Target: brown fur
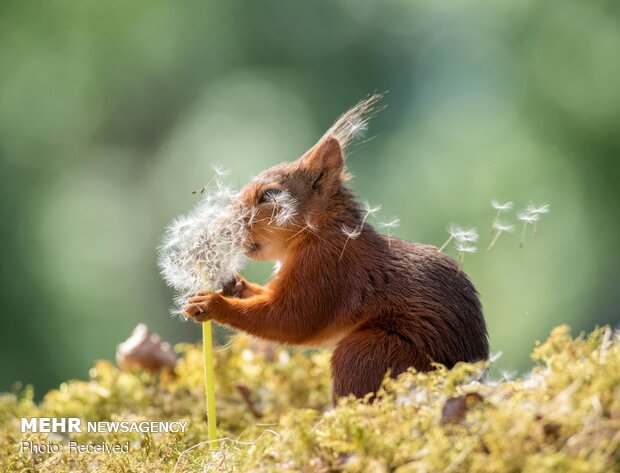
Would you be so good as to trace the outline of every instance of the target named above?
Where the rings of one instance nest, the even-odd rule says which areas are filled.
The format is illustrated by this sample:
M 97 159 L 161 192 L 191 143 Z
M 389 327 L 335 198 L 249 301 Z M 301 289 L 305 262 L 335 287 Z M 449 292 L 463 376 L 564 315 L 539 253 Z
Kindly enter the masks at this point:
M 359 237 L 348 239 L 342 232 L 343 224 L 352 229 L 362 226 L 363 215 L 349 190 L 345 187 L 344 158 L 338 138 L 326 135 L 309 151 L 294 163 L 283 163 L 267 170 L 243 189 L 239 204 L 257 208 L 257 214 L 252 222 L 248 222 L 251 238 L 247 254 L 254 259 L 279 260 L 281 269 L 264 287 L 246 281 L 241 277 L 218 293 L 200 294 L 189 300 L 185 312 L 199 322 L 210 319 L 268 340 L 296 345 L 320 346 L 331 343 L 337 344 L 332 356 L 333 398 L 352 394 L 359 397 L 377 391 L 387 370 L 396 375 L 411 367 L 421 370 L 430 370 L 432 361 L 451 367 L 459 361 L 476 361 L 489 357 L 486 327 L 477 293 L 471 282 L 454 261 L 433 247 L 385 237 L 364 223 Z M 258 203 L 266 189 L 285 191 L 296 199 L 296 218 L 277 226 L 270 217 L 274 213 L 273 203 Z

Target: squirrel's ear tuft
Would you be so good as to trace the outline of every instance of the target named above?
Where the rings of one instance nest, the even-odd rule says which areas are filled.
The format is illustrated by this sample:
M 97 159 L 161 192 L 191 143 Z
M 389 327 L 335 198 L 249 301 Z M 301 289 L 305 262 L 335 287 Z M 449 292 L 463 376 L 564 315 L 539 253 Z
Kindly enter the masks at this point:
M 342 172 L 344 165 L 344 160 L 342 148 L 338 140 L 334 136 L 330 136 L 317 143 L 303 158 L 303 164 L 309 169 L 323 171 L 331 173 L 338 173 Z

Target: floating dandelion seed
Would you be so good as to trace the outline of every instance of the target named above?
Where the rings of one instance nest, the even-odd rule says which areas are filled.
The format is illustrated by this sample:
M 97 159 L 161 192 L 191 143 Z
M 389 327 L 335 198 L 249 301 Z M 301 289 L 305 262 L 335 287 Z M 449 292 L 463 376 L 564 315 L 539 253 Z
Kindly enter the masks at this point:
M 537 206 L 531 203 L 526 207 L 525 212 L 532 214 L 540 215 L 545 214 L 550 212 L 550 205 L 546 203 L 541 204 Z
M 223 188 L 228 190 L 230 189 L 226 188 L 218 178 L 228 176 L 231 172 L 230 170 L 222 166 L 218 165 L 212 165 L 212 168 L 215 174 L 209 181 L 206 185 L 199 189 L 192 191 L 191 194 L 203 194 L 209 190 L 210 190 L 212 184 L 215 180 L 216 188 L 218 190 Z
M 220 165 L 212 165 L 212 168 L 216 175 L 217 176 L 222 177 L 230 175 L 232 171 L 231 170 Z
M 492 199 L 491 204 L 492 208 L 496 210 L 496 214 L 495 215 L 494 220 L 497 221 L 502 213 L 506 213 L 512 210 L 514 205 L 512 201 L 500 202 L 496 199 Z M 492 229 L 492 233 L 493 231 L 496 229 Z
M 503 202 L 503 203 L 498 201 L 492 198 L 491 203 L 492 207 L 499 213 L 504 213 L 509 211 L 513 209 L 513 202 L 509 201 Z
M 391 248 L 391 235 L 392 237 L 391 231 L 396 228 L 400 227 L 400 219 L 395 217 L 391 220 L 386 222 L 379 222 L 379 226 L 386 229 L 388 238 L 388 244 Z
M 549 204 L 545 203 L 541 204 L 537 206 L 531 203 L 526 207 L 525 211 L 533 215 L 541 216 L 541 215 L 549 213 L 551 209 Z M 534 221 L 532 225 L 532 237 L 535 238 L 537 234 L 537 221 Z
M 501 234 L 505 232 L 507 233 L 511 233 L 515 231 L 514 225 L 509 224 L 505 224 L 496 219 L 492 224 L 493 232 L 496 234 L 487 248 L 487 251 L 491 251 L 498 239 Z
M 361 234 L 361 227 L 357 225 L 354 229 L 349 227 L 345 224 L 344 223 L 341 227 L 341 232 L 349 239 L 354 239 L 358 238 Z
M 294 225 L 301 228 L 288 238 L 287 241 L 293 239 L 307 230 L 316 235 L 318 231 L 318 226 L 312 221 L 310 215 L 305 215 L 303 219 L 305 225 L 301 226 L 299 225 Z
M 472 229 L 464 230 L 456 234 L 455 237 L 458 241 L 465 242 L 477 242 L 479 238 L 479 236 L 476 228 L 470 228 Z
M 477 247 L 468 242 L 464 241 L 457 241 L 455 244 L 455 248 L 459 253 L 457 261 L 459 265 L 463 265 L 465 253 L 473 253 L 477 252 Z
M 339 262 L 341 260 L 349 240 L 354 239 L 360 236 L 366 222 L 368 218 L 376 213 L 381 209 L 380 205 L 373 206 L 367 201 L 362 202 L 362 206 L 365 212 L 360 225 L 356 225 L 355 228 L 351 229 L 344 223 L 341 228 L 341 232 L 347 237 L 339 258 Z
M 534 225 L 541 217 L 537 214 L 533 214 L 526 211 L 521 211 L 523 212 L 518 213 L 517 218 L 519 221 L 523 222 L 522 232 L 519 244 L 519 248 L 523 248 L 524 246 L 525 237 L 528 225 L 530 224 Z
M 398 228 L 400 225 L 400 219 L 396 217 L 391 220 L 386 222 L 380 222 L 380 226 L 381 226 L 388 229 L 393 228 Z
M 475 227 L 469 229 L 465 229 L 455 224 L 450 224 L 447 229 L 449 236 L 448 240 L 439 248 L 440 253 L 442 251 L 454 240 L 458 242 L 467 242 L 474 243 L 478 241 L 479 237 L 477 230 Z
M 305 227 L 309 229 L 311 233 L 315 233 L 318 231 L 318 227 L 312 220 L 310 215 L 306 215 L 304 218 Z
M 365 215 L 362 224 L 363 225 L 366 219 L 370 216 L 375 214 L 379 211 L 381 210 L 381 205 L 372 206 L 368 201 L 365 201 L 361 203 L 365 213 Z

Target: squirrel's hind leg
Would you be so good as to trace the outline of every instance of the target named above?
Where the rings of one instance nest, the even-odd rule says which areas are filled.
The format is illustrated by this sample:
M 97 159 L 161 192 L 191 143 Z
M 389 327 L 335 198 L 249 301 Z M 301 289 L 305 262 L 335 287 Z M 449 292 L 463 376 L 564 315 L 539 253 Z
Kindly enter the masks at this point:
M 372 320 L 364 324 L 341 340 L 334 351 L 331 359 L 332 377 L 332 394 L 334 405 L 338 398 L 350 395 L 360 398 L 369 393 L 376 393 L 389 369 L 392 376 L 397 376 L 411 367 L 424 371 L 431 369 L 429 358 L 412 343 L 411 338 L 406 335 L 406 330 L 396 330 L 393 326 L 394 317 L 385 320 Z

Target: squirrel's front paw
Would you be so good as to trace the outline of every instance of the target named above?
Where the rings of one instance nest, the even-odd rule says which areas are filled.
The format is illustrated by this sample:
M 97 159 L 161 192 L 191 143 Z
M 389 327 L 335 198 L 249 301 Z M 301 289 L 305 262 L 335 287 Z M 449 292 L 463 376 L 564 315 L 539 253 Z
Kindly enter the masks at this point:
M 238 274 L 229 281 L 223 285 L 221 293 L 226 297 L 243 298 L 251 297 L 253 295 L 245 279 L 240 275 Z
M 222 295 L 215 293 L 209 293 L 199 292 L 196 296 L 189 298 L 183 310 L 183 313 L 186 318 L 190 318 L 199 323 L 207 321 L 213 318 L 211 315 L 213 307 L 214 301 Z

